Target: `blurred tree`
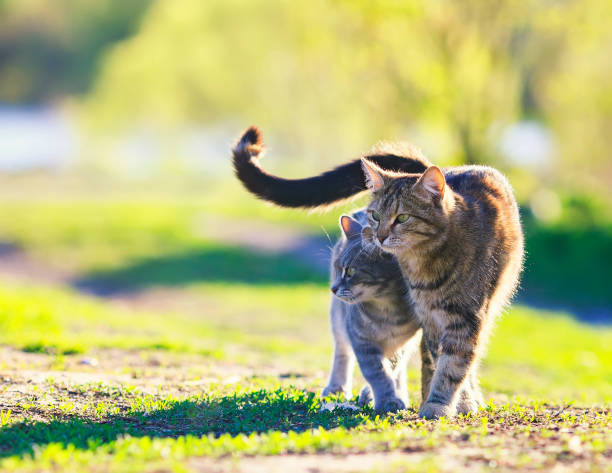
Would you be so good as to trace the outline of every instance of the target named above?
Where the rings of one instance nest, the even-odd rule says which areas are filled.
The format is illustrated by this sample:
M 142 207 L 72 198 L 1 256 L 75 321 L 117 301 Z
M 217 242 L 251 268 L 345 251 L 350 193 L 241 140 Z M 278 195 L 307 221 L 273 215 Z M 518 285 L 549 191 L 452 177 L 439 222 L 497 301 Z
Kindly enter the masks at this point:
M 534 88 L 541 114 L 558 137 L 560 158 L 555 169 L 551 170 L 558 185 L 565 188 L 575 188 L 577 183 L 587 189 L 612 197 L 612 187 L 609 183 L 612 179 L 612 2 L 605 0 L 590 0 L 586 2 L 559 2 L 555 9 L 548 10 L 539 18 L 535 28 L 539 37 L 555 41 L 561 51 L 556 56 L 557 60 L 546 69 L 540 67 L 534 75 Z M 532 41 L 532 48 L 536 47 L 536 41 Z
M 132 0 L 128 1 L 114 0 L 55 0 L 51 2 L 44 0 L 0 0 L 0 102 L 17 103 L 32 103 L 49 101 L 55 98 L 86 91 L 97 72 L 98 62 L 102 51 L 113 42 L 126 37 L 133 31 L 138 20 L 151 0 Z
M 169 123 L 188 121 L 216 121 L 235 118 L 257 122 L 270 129 L 280 130 L 294 142 L 294 151 L 310 147 L 319 153 L 331 145 L 334 152 L 359 152 L 381 137 L 400 138 L 420 133 L 433 149 L 446 142 L 447 146 L 438 153 L 451 157 L 453 162 L 489 160 L 492 153 L 488 131 L 493 123 L 510 123 L 518 114 L 518 79 L 507 52 L 515 24 L 502 6 L 484 8 L 482 2 L 457 6 L 443 2 L 332 2 L 321 0 L 304 4 L 289 1 L 241 0 L 199 2 L 194 0 L 162 1 L 155 3 L 137 36 L 116 48 L 106 64 L 91 102 L 91 114 L 102 123 L 117 125 L 139 119 Z
M 252 121 L 287 138 L 288 151 L 339 161 L 360 152 L 379 139 L 408 139 L 418 142 L 437 163 L 485 162 L 504 167 L 513 165 L 498 158 L 498 136 L 507 125 L 526 117 L 543 121 L 555 131 L 563 161 L 554 167 L 564 173 L 583 157 L 584 136 L 590 140 L 594 176 L 609 167 L 610 123 L 610 8 L 608 0 L 545 2 L 534 0 L 391 1 L 387 0 L 315 0 L 306 3 L 287 0 L 157 0 L 145 17 L 138 34 L 115 47 L 108 56 L 85 110 L 92 123 L 105 130 L 143 122 L 167 129 L 195 123 L 231 123 L 237 129 Z

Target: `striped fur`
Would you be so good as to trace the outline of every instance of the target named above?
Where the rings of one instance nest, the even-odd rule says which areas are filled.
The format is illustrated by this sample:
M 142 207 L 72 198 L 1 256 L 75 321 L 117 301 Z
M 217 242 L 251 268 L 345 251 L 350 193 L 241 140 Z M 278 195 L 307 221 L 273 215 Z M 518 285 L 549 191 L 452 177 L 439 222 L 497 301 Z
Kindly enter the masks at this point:
M 412 299 L 436 367 L 426 401 L 420 412 L 421 416 L 429 418 L 452 415 L 457 411 L 465 413 L 474 411 L 481 401 L 476 375 L 477 364 L 487 340 L 491 325 L 515 291 L 523 260 L 523 238 L 516 201 L 507 180 L 496 170 L 481 166 L 465 166 L 441 170 L 433 166 L 421 175 L 389 173 L 366 161 L 363 165 L 374 196 L 368 208 L 369 223 L 373 227 L 367 242 L 396 256 L 409 286 Z

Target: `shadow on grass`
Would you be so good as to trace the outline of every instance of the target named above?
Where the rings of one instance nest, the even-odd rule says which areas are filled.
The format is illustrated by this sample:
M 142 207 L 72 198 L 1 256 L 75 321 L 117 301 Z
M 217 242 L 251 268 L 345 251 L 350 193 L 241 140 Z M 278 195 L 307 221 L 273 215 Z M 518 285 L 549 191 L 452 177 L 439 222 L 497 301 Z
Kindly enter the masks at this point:
M 198 282 L 228 282 L 254 284 L 297 284 L 306 282 L 327 284 L 327 271 L 322 269 L 325 265 L 309 263 L 307 259 L 298 256 L 295 251 L 271 252 L 255 252 L 242 247 L 232 246 L 208 246 L 146 259 L 138 260 L 118 269 L 96 271 L 75 279 L 72 283 L 79 290 L 103 297 L 132 292 L 155 286 L 181 286 Z M 310 260 L 317 260 L 317 255 L 311 255 Z M 321 251 L 318 259 L 325 259 Z
M 275 391 L 262 390 L 210 399 L 177 401 L 164 408 L 150 411 L 138 408 L 123 415 L 111 416 L 102 420 L 94 420 L 84 417 L 72 417 L 60 420 L 12 423 L 0 428 L 0 457 L 33 455 L 35 445 L 41 447 L 53 443 L 58 443 L 65 447 L 70 445 L 80 450 L 91 450 L 114 441 L 121 436 L 169 438 L 191 435 L 199 437 L 211 434 L 216 437 L 226 434 L 232 435 L 271 432 L 303 431 L 315 428 L 330 429 L 341 426 L 348 428 L 355 427 L 369 419 L 368 415 L 346 410 L 320 411 L 320 402 L 314 393 L 296 390 L 279 389 Z

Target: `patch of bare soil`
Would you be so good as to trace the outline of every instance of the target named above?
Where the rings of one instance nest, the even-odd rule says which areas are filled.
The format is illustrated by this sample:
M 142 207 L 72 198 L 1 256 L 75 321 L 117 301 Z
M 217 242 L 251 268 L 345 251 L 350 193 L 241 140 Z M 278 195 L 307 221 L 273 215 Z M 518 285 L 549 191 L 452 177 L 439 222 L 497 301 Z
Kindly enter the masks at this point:
M 42 263 L 33 259 L 29 256 L 18 246 L 10 243 L 0 242 L 0 277 L 21 282 L 38 282 L 51 285 L 65 284 L 71 275 L 68 271 Z
M 9 347 L 0 347 L 0 411 L 11 410 L 13 416 L 32 415 L 38 420 L 48 419 L 52 416 L 61 414 L 48 407 L 69 402 L 75 406 L 75 412 L 98 400 L 107 398 L 109 392 L 115 392 L 116 406 L 127 408 L 136 394 L 162 397 L 170 395 L 181 397 L 205 393 L 210 386 L 225 386 L 229 389 L 234 384 L 247 382 L 255 377 L 267 379 L 286 380 L 296 387 L 303 387 L 312 382 L 312 378 L 304 376 L 297 377 L 289 376 L 276 366 L 254 367 L 216 361 L 201 355 L 169 352 L 113 349 L 91 350 L 86 356 L 80 355 L 57 356 L 43 353 L 28 353 Z M 32 410 L 32 406 L 42 402 L 45 408 Z
M 202 234 L 214 237 L 218 241 L 241 246 L 255 252 L 280 252 L 296 258 L 311 266 L 324 272 L 328 271 L 331 252 L 331 248 L 335 242 L 326 236 L 317 236 L 309 235 L 283 225 L 277 225 L 254 220 L 231 220 L 208 216 L 196 225 L 203 229 Z
M 190 295 L 178 288 L 153 288 L 134 291 L 121 291 L 108 283 L 94 280 L 83 282 L 74 271 L 47 263 L 34 258 L 16 244 L 0 241 L 0 279 L 60 287 L 69 287 L 90 296 L 100 297 L 109 302 L 122 306 L 139 309 L 154 309 L 198 314 L 202 311 L 198 308 L 202 300 L 196 296 Z M 326 237 L 311 236 L 285 226 L 255 221 L 236 221 L 207 216 L 200 220 L 196 220 L 194 231 L 202 236 L 245 248 L 252 252 L 266 254 L 282 254 L 294 259 L 324 274 L 328 272 L 332 242 Z

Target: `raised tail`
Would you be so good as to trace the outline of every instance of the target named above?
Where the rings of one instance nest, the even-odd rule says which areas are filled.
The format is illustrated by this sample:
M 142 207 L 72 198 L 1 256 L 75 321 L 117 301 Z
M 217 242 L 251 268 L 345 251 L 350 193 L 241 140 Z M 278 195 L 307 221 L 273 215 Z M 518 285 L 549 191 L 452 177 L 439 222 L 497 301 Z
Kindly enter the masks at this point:
M 258 159 L 264 151 L 262 134 L 258 127 L 251 126 L 244 133 L 233 149 L 233 164 L 237 178 L 242 182 L 246 189 L 261 199 L 283 207 L 298 208 L 313 208 L 332 205 L 343 201 L 367 189 L 360 159 L 344 164 L 316 176 L 302 179 L 286 179 L 269 174 L 261 166 Z M 407 154 L 390 152 L 375 152 L 364 157 L 373 162 L 383 169 L 409 173 L 422 173 L 431 165 L 427 159 L 418 152 L 411 152 L 410 148 Z

